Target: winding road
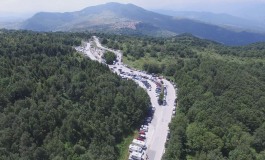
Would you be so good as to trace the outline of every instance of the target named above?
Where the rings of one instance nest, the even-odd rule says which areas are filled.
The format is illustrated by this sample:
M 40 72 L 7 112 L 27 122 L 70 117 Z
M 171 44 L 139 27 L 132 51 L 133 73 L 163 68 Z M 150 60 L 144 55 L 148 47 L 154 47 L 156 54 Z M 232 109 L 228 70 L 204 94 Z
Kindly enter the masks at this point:
M 155 111 L 152 122 L 148 126 L 148 131 L 146 134 L 146 141 L 147 149 L 144 156 L 144 159 L 155 160 L 161 160 L 165 150 L 165 144 L 167 139 L 167 135 L 169 131 L 168 125 L 171 122 L 175 99 L 176 99 L 176 92 L 173 84 L 167 80 L 162 78 L 156 81 L 162 81 L 167 88 L 167 95 L 166 97 L 167 105 L 161 107 L 158 103 L 155 90 L 156 86 L 154 81 L 154 77 L 142 71 L 138 71 L 134 69 L 128 67 L 122 63 L 122 53 L 119 51 L 113 50 L 102 46 L 98 38 L 94 36 L 92 42 L 87 43 L 86 47 L 82 49 L 80 48 L 76 48 L 77 50 L 82 52 L 93 60 L 98 61 L 102 63 L 103 61 L 102 56 L 104 51 L 109 51 L 115 53 L 117 57 L 118 61 L 115 65 L 108 65 L 111 70 L 124 78 L 130 78 L 129 76 L 120 74 L 121 69 L 124 73 L 128 73 L 136 75 L 140 77 L 145 77 L 151 86 L 151 90 L 147 89 L 145 85 L 139 80 L 133 80 L 146 90 L 149 96 L 153 107 L 155 107 Z

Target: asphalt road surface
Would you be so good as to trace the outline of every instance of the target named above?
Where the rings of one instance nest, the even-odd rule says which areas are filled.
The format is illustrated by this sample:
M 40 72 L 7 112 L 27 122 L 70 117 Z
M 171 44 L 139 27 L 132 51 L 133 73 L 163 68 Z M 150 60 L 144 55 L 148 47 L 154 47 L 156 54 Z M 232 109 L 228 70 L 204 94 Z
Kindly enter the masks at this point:
M 147 80 L 151 86 L 151 89 L 147 89 L 145 85 L 140 81 L 142 79 L 134 79 L 135 82 L 145 89 L 150 97 L 151 102 L 153 107 L 155 107 L 155 110 L 152 122 L 148 126 L 148 131 L 146 134 L 146 139 L 147 149 L 143 158 L 147 160 L 147 155 L 149 160 L 161 160 L 165 150 L 165 145 L 167 137 L 169 130 L 168 126 L 172 118 L 173 108 L 174 108 L 174 104 L 176 97 L 176 92 L 173 84 L 167 80 L 162 78 L 160 79 L 155 79 L 158 81 L 162 81 L 167 88 L 167 94 L 166 98 L 167 104 L 166 106 L 160 106 L 157 101 L 158 99 L 155 92 L 156 86 L 154 82 L 154 77 L 142 71 L 138 71 L 134 69 L 129 68 L 122 63 L 122 54 L 120 51 L 116 51 L 108 48 L 103 47 L 100 43 L 97 37 L 93 37 L 95 43 L 97 47 L 92 47 L 91 44 L 93 42 L 87 43 L 86 48 L 76 48 L 77 50 L 82 52 L 93 60 L 98 61 L 102 63 L 103 62 L 102 55 L 104 50 L 110 51 L 116 54 L 118 61 L 115 65 L 109 65 L 112 71 L 118 74 L 124 78 L 131 78 L 131 75 L 136 75 L 140 77 L 145 77 L 145 80 Z M 124 72 L 124 74 L 120 74 L 120 71 Z

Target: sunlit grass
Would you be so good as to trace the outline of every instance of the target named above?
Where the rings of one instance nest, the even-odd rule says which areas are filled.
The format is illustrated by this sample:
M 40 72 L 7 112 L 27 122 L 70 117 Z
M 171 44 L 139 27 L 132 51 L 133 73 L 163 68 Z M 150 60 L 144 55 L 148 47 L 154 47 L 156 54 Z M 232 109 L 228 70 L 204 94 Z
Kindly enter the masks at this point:
M 133 140 L 133 139 L 137 137 L 138 133 L 138 131 L 134 131 L 134 133 L 123 139 L 123 140 L 120 144 L 119 143 L 117 147 L 118 147 L 120 155 L 118 160 L 128 160 L 129 154 L 129 146 Z

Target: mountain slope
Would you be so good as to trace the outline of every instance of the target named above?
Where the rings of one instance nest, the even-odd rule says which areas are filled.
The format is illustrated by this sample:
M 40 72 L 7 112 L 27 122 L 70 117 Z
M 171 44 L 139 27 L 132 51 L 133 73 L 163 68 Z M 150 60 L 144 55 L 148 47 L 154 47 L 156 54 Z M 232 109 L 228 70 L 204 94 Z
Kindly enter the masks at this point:
M 203 12 L 185 11 L 180 11 L 160 10 L 155 10 L 155 12 L 175 17 L 181 18 L 185 18 L 198 21 L 204 22 L 210 24 L 221 26 L 228 28 L 230 28 L 236 30 L 250 31 L 257 32 L 265 32 L 265 28 L 263 23 L 259 22 L 256 20 L 252 20 L 234 16 L 227 14 L 219 14 L 207 12 Z
M 223 28 L 217 26 L 191 20 L 187 19 L 177 19 L 173 17 L 164 15 L 149 11 L 131 4 L 107 3 L 107 4 L 89 7 L 77 12 L 61 13 L 38 13 L 23 23 L 22 29 L 41 31 L 95 31 L 117 33 L 137 34 L 161 36 L 162 35 L 170 36 L 183 33 L 190 33 L 199 37 L 216 41 L 230 45 L 242 45 L 259 41 L 265 41 L 265 35 L 255 33 L 243 32 L 236 32 Z

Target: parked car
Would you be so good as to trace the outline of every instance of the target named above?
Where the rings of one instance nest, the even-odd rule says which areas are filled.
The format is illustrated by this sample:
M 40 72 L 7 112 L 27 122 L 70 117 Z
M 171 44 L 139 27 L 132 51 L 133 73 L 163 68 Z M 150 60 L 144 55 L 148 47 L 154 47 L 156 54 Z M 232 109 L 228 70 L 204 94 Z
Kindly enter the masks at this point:
M 166 106 L 167 104 L 166 100 L 163 100 L 163 106 Z
M 152 119 L 152 117 L 147 117 L 146 120 L 148 123 L 151 123 Z
M 139 134 L 145 135 L 145 131 L 140 131 Z
M 140 146 L 134 144 L 130 144 L 129 147 L 129 152 L 137 152 L 141 153 L 142 151 L 142 147 L 138 147 Z
M 145 139 L 141 137 L 138 137 L 137 140 L 144 141 L 145 141 Z
M 143 158 L 143 154 L 145 153 L 141 152 L 142 153 L 137 152 L 133 152 L 129 155 L 129 159 L 127 160 L 142 160 Z
M 140 134 L 139 134 L 138 138 L 146 139 L 146 135 Z
M 147 132 L 148 130 L 148 126 L 146 125 L 142 125 L 140 129 L 142 131 L 143 131 Z
M 142 141 L 135 139 L 132 141 L 132 144 L 136 145 L 143 148 L 144 149 L 146 149 L 146 143 Z

